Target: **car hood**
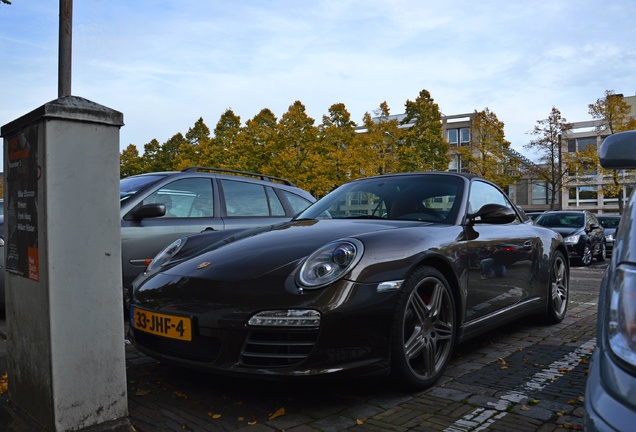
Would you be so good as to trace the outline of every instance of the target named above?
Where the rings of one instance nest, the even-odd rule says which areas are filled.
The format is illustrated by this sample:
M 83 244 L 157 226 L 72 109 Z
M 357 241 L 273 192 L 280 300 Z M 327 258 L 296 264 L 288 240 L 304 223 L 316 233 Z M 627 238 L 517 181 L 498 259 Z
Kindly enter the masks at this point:
M 269 273 L 289 274 L 290 268 L 295 267 L 306 257 L 320 247 L 331 241 L 348 237 L 355 237 L 362 240 L 366 237 L 378 232 L 431 225 L 422 222 L 394 221 L 336 220 L 299 220 L 255 230 L 249 233 L 223 239 L 210 246 L 210 250 L 206 251 L 162 271 L 163 275 L 182 276 L 215 280 L 246 280 L 256 278 Z

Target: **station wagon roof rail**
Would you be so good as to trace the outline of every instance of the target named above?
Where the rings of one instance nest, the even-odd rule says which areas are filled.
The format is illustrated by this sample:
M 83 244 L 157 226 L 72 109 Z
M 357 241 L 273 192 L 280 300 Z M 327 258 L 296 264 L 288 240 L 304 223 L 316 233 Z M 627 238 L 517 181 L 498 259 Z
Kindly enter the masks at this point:
M 230 173 L 235 175 L 239 175 L 255 177 L 261 180 L 273 182 L 278 182 L 290 186 L 297 186 L 289 180 L 283 178 L 262 174 L 243 171 L 237 170 L 218 168 L 198 166 L 192 166 L 194 167 L 189 167 L 182 170 L 184 172 L 191 172 L 206 171 L 211 172 Z

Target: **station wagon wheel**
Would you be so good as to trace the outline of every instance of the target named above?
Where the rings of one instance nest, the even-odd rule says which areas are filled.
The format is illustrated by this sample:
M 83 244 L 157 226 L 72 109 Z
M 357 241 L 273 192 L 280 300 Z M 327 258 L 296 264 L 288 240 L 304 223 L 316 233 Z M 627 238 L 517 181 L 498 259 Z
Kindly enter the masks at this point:
M 440 378 L 450 360 L 456 338 L 455 302 L 449 284 L 440 272 L 430 267 L 420 267 L 404 283 L 402 292 L 396 308 L 391 347 L 392 351 L 391 374 L 394 381 L 399 387 L 406 389 L 421 389 L 432 385 Z
M 567 308 L 569 293 L 569 282 L 568 267 L 564 255 L 560 252 L 556 251 L 553 260 L 550 271 L 550 279 L 548 288 L 547 303 L 547 309 L 544 322 L 547 324 L 555 324 L 561 322 L 565 316 Z
M 585 243 L 583 253 L 580 259 L 580 261 L 581 265 L 585 266 L 589 266 L 591 264 L 592 258 L 592 250 L 589 244 Z

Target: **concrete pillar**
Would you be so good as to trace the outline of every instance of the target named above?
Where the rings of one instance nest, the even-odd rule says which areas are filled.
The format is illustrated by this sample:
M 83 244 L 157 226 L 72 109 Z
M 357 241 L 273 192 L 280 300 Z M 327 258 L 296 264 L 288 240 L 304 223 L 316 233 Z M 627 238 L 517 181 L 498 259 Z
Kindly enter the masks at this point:
M 119 130 L 123 123 L 123 114 L 78 97 L 66 96 L 48 103 L 1 128 L 4 140 L 6 293 L 7 348 L 10 403 L 17 413 L 36 428 L 48 431 L 105 430 L 129 430 L 126 385 L 119 212 Z

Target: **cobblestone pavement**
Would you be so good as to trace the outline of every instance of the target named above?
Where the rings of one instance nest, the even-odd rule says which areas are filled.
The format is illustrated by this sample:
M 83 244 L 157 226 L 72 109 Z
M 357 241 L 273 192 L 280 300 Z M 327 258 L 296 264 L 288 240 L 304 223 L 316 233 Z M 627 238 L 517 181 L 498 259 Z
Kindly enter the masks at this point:
M 139 352 L 130 345 L 126 345 L 129 419 L 133 431 L 286 431 L 290 432 L 337 431 L 503 431 L 529 431 L 547 432 L 559 429 L 583 430 L 583 399 L 588 366 L 587 361 L 595 345 L 595 328 L 599 284 L 605 264 L 587 268 L 573 268 L 568 314 L 562 323 L 549 327 L 533 325 L 529 320 L 521 320 L 458 346 L 444 377 L 432 388 L 416 393 L 402 393 L 391 389 L 389 383 L 375 378 L 350 381 L 320 381 L 291 384 L 218 377 L 165 366 Z M 0 411 L 0 431 L 8 417 Z M 7 405 L 7 393 L 0 397 L 0 404 Z

